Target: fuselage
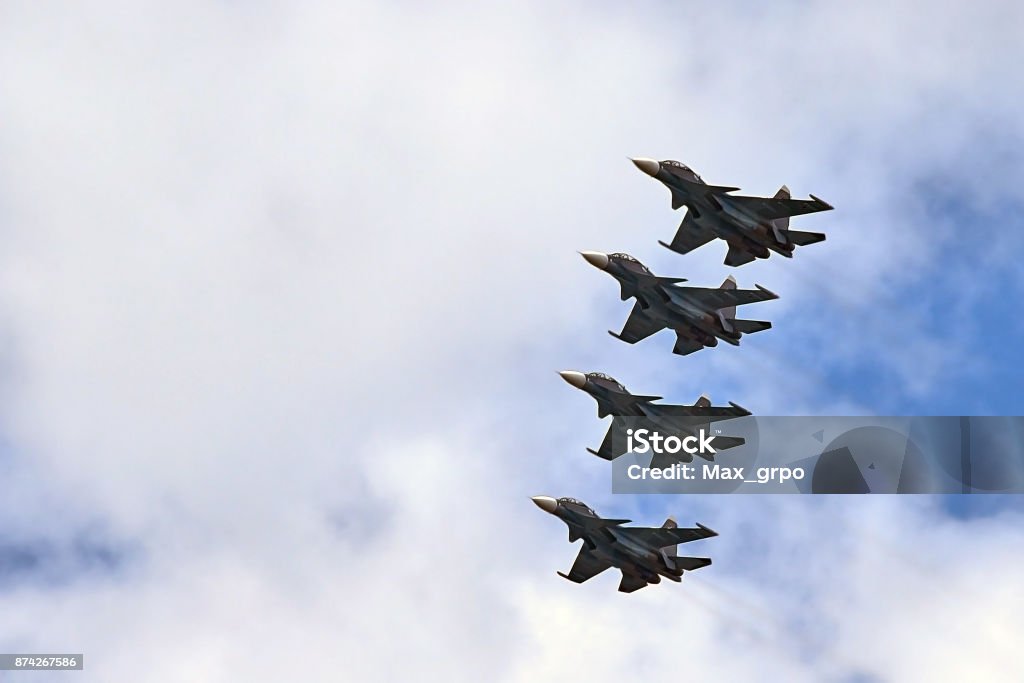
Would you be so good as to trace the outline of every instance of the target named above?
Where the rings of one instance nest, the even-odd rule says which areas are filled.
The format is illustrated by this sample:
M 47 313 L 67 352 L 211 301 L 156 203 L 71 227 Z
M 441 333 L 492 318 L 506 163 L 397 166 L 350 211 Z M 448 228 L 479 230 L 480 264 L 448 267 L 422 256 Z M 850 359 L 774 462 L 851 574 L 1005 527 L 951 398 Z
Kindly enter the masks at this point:
M 753 222 L 749 225 L 742 223 L 738 224 L 731 217 L 720 212 L 703 214 L 698 218 L 693 219 L 698 227 L 706 227 L 731 244 L 735 244 L 763 258 L 767 257 L 770 250 L 788 257 L 792 255 L 796 246 L 788 241 L 781 241 L 777 238 L 773 227 L 760 222 Z M 726 199 L 726 195 L 719 198 Z
M 668 555 L 660 548 L 654 548 L 646 544 L 638 542 L 629 532 L 628 528 L 604 527 L 596 529 L 585 523 L 575 525 L 577 534 L 597 557 L 626 574 L 641 578 L 650 583 L 659 583 L 661 575 L 677 581 L 684 571 L 673 567 L 668 567 Z M 575 524 L 563 517 L 572 530 Z
M 606 270 L 621 283 L 623 298 L 634 297 L 651 317 L 663 322 L 666 326 L 679 334 L 698 341 L 707 346 L 716 346 L 718 338 L 735 345 L 739 344 L 740 333 L 727 331 L 716 313 L 709 311 L 698 305 L 686 294 L 686 288 L 660 282 L 640 263 L 620 259 L 609 262 Z
M 725 329 L 716 313 L 710 312 L 699 306 L 686 296 L 685 288 L 668 285 L 658 286 L 664 296 L 650 297 L 653 301 L 648 313 L 657 319 L 666 321 L 666 326 L 678 333 L 701 342 L 708 346 L 716 346 L 718 339 L 737 345 L 741 335 L 737 332 L 730 332 Z
M 707 228 L 732 244 L 737 244 L 763 258 L 768 256 L 768 250 L 790 257 L 796 246 L 786 239 L 780 239 L 783 233 L 777 233 L 771 221 L 765 221 L 737 203 L 730 201 L 731 197 L 723 192 L 714 192 L 694 172 L 685 170 L 695 178 L 689 179 L 679 176 L 682 171 L 663 163 L 656 177 L 682 199 L 682 204 L 687 208 L 688 216 L 698 227 Z

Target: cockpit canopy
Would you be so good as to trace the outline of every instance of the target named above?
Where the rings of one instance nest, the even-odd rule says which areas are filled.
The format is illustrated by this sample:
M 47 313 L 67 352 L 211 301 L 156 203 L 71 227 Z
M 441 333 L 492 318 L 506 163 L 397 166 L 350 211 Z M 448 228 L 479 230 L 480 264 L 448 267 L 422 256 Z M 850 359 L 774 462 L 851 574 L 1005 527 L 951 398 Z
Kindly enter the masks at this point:
M 612 384 L 622 392 L 626 392 L 626 387 L 612 377 L 603 373 L 597 372 L 592 372 L 587 375 L 589 379 L 594 380 L 601 381 Z
M 557 500 L 560 505 L 571 505 L 581 507 L 583 508 L 591 514 L 596 516 L 595 511 L 581 501 L 568 497 L 562 497 Z
M 704 183 L 700 175 L 684 164 L 675 160 L 664 160 L 659 163 L 668 166 L 673 167 L 677 169 L 676 174 L 694 182 Z
M 619 252 L 620 253 L 615 253 L 609 254 L 609 258 L 616 259 L 628 262 L 632 268 L 640 271 L 648 275 L 652 274 L 651 271 L 634 257 L 628 254 Z

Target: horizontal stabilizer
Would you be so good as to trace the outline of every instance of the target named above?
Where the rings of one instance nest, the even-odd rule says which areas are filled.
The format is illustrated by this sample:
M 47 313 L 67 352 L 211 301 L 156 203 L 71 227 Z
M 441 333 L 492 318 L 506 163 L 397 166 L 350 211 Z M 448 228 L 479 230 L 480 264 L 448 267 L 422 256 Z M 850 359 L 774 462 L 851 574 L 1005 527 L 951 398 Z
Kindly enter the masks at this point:
M 704 348 L 704 344 L 701 342 L 680 334 L 677 334 L 677 340 L 673 348 L 673 353 L 679 355 L 688 355 Z
M 647 582 L 639 577 L 635 577 L 623 574 L 618 590 L 624 593 L 630 593 L 640 589 L 646 586 Z
M 826 235 L 821 233 L 787 230 L 783 235 L 793 244 L 799 246 L 803 246 L 823 241 L 826 239 Z
M 751 415 L 752 413 L 748 410 L 736 403 L 729 401 L 729 405 L 736 410 L 739 414 L 746 415 Z
M 722 436 L 714 436 L 712 440 L 712 447 L 719 451 L 726 450 L 744 445 L 746 440 L 742 437 Z M 706 459 L 711 460 L 710 454 L 698 453 L 698 454 Z
M 735 330 L 743 334 L 750 334 L 772 328 L 772 323 L 766 321 L 744 320 L 729 320 Z
M 741 246 L 734 245 L 730 244 L 724 263 L 727 265 L 737 267 L 752 262 L 757 258 L 755 254 Z
M 612 455 L 608 454 L 603 454 L 591 448 L 586 448 L 587 452 L 591 453 L 591 454 L 606 460 L 611 460 L 615 458 Z
M 810 198 L 824 207 L 825 207 L 825 210 L 831 210 L 835 208 L 828 203 L 816 196 L 810 193 Z
M 713 564 L 711 558 L 686 557 L 680 557 L 678 556 L 674 558 L 674 562 L 677 568 L 687 571 L 690 571 Z
M 697 521 L 696 526 L 704 532 L 705 532 L 705 537 L 717 536 L 718 534 L 713 530 L 698 522 Z

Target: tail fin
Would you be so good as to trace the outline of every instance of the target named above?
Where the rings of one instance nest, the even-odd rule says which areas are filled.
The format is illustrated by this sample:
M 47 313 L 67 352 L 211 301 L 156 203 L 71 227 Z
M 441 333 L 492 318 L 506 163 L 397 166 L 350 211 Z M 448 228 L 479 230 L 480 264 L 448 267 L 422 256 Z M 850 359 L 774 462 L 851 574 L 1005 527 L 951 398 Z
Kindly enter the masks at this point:
M 693 405 L 693 407 L 708 408 L 712 406 L 712 403 L 710 399 L 706 394 L 702 394 L 696 401 Z
M 733 290 L 737 289 L 737 284 L 735 278 L 731 275 L 721 284 L 720 289 L 725 290 Z M 736 314 L 736 306 L 731 306 L 726 308 L 720 309 L 719 316 L 727 319 L 734 318 Z
M 734 330 L 743 334 L 749 334 L 769 329 L 772 327 L 772 323 L 767 321 L 745 320 L 741 320 L 729 319 L 728 321 L 732 326 Z
M 778 230 L 783 230 L 788 229 L 790 218 L 788 216 L 776 219 L 772 222 L 774 227 Z M 775 199 L 791 199 L 791 194 L 787 186 L 783 185 L 774 196 Z
M 786 230 L 783 234 L 790 242 L 798 246 L 803 246 L 823 241 L 826 239 L 826 235 L 821 233 L 797 231 L 793 230 Z
M 677 522 L 672 517 L 668 517 L 663 524 L 662 528 L 667 529 L 674 529 L 678 527 Z M 677 552 L 678 544 L 664 547 L 664 552 L 670 557 L 676 558 Z
M 789 226 L 790 222 L 789 215 L 771 220 L 772 231 L 777 242 L 781 244 L 786 244 L 785 233 Z M 777 199 L 790 199 L 791 195 L 787 186 L 783 185 L 773 198 Z

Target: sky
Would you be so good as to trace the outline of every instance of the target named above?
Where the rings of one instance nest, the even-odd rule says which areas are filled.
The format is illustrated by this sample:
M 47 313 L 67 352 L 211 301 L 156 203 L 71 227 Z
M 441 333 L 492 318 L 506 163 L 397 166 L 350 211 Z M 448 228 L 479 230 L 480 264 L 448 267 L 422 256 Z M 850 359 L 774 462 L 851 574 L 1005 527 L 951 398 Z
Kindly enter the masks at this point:
M 793 681 L 1016 680 L 1024 625 L 1024 508 L 1015 497 L 612 496 L 608 465 L 586 453 L 605 433 L 592 402 L 556 376 L 562 369 L 608 372 L 635 392 L 687 403 L 703 392 L 763 415 L 1021 415 L 1021 329 L 1024 93 L 1017 87 L 1024 9 L 1012 2 L 583 3 L 191 2 L 0 3 L 0 652 L 84 652 L 83 681 L 524 680 L 553 675 L 601 681 L 690 677 Z M 682 257 L 659 246 L 679 225 L 665 189 L 632 166 L 628 156 L 680 159 L 710 182 L 768 196 L 785 182 L 799 198 L 814 192 L 837 209 L 794 220 L 794 228 L 826 232 L 829 240 L 783 258 L 727 270 L 721 242 Z M 667 332 L 630 347 L 608 336 L 627 316 L 613 280 L 578 257 L 582 249 L 630 252 L 658 273 L 713 287 L 732 271 L 743 288 L 762 283 L 781 298 L 750 307 L 775 327 L 733 346 L 673 357 Z M 657 526 L 667 515 L 716 528 L 720 536 L 686 548 L 715 562 L 675 584 L 619 595 L 612 572 L 579 586 L 558 578 L 576 556 L 561 524 L 529 503 L 533 494 L 580 497 L 602 514 Z

